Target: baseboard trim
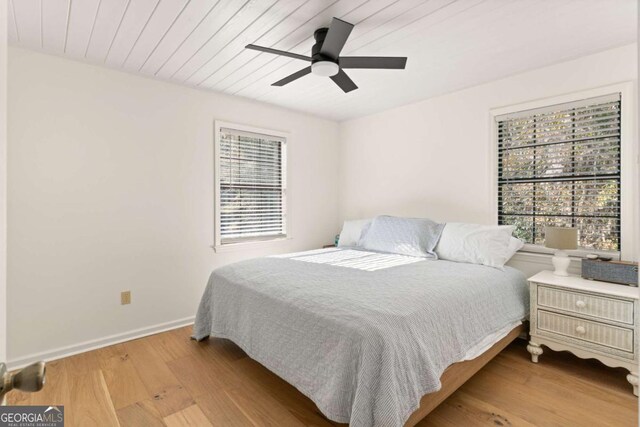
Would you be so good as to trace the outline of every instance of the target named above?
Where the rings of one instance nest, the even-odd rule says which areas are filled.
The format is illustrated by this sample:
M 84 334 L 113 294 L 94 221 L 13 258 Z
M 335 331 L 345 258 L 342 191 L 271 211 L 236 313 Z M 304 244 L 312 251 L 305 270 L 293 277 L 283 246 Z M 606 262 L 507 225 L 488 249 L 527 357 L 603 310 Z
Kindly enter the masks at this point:
M 7 361 L 8 370 L 18 369 L 40 360 L 46 361 L 46 362 L 101 348 L 131 340 L 186 326 L 194 323 L 195 316 L 191 316 L 186 318 L 154 325 L 104 337 L 87 341 L 80 343 L 38 353 L 35 353 Z

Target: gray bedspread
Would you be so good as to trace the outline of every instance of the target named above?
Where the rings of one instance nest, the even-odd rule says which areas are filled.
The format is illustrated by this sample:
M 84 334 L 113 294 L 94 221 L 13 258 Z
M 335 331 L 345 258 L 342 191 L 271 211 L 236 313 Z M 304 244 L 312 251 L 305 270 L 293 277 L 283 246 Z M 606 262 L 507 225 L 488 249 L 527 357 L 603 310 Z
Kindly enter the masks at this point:
M 401 426 L 418 406 L 422 396 L 440 389 L 440 376 L 448 366 L 460 360 L 465 352 L 484 337 L 528 315 L 528 288 L 523 273 L 508 267 L 503 271 L 484 266 L 433 260 L 390 262 L 387 268 L 367 269 L 366 256 L 373 257 L 373 265 L 383 265 L 380 254 L 362 253 L 330 249 L 281 257 L 270 257 L 244 261 L 216 269 L 211 275 L 199 307 L 194 328 L 194 337 L 199 340 L 209 336 L 228 338 L 241 347 L 247 354 L 290 383 L 312 400 L 329 419 L 355 426 Z M 356 258 L 358 262 L 345 263 L 344 258 Z

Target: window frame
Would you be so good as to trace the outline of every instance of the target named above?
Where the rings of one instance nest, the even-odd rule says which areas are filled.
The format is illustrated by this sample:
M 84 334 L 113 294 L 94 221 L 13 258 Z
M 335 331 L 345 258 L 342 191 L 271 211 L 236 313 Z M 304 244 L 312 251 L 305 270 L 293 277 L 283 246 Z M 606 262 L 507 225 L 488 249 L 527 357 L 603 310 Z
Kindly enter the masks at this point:
M 621 98 L 621 121 L 620 154 L 621 158 L 620 189 L 621 206 L 620 211 L 620 251 L 603 251 L 578 249 L 573 251 L 567 251 L 571 256 L 582 257 L 589 253 L 596 253 L 611 256 L 615 259 L 636 260 L 638 253 L 638 244 L 635 239 L 639 222 L 637 217 L 639 200 L 638 193 L 637 167 L 638 151 L 635 143 L 637 139 L 636 100 L 636 89 L 633 81 L 614 84 L 553 97 L 548 97 L 503 107 L 490 109 L 490 147 L 491 205 L 490 210 L 493 222 L 498 225 L 498 168 L 499 164 L 498 155 L 498 118 L 504 115 L 566 103 L 619 93 Z M 527 243 L 521 251 L 546 255 L 554 254 L 554 250 L 543 246 Z
M 291 225 L 291 200 L 289 168 L 288 161 L 290 153 L 291 134 L 288 132 L 217 120 L 214 120 L 213 174 L 214 206 L 213 243 L 212 247 L 215 252 L 223 252 L 244 249 L 258 248 L 262 246 L 292 240 Z M 228 243 L 221 243 L 220 220 L 220 154 L 221 132 L 222 128 L 246 132 L 273 136 L 284 140 L 283 145 L 282 163 L 284 227 L 284 236 L 263 237 Z

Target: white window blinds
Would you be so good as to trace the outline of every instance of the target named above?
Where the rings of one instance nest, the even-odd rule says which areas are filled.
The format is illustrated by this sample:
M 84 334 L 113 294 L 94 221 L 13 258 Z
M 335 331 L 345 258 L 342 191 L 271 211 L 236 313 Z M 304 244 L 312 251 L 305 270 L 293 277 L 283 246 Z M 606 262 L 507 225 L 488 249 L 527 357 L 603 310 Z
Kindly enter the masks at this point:
M 499 224 L 516 225 L 515 235 L 528 243 L 544 244 L 544 226 L 562 226 L 579 228 L 579 246 L 597 250 L 620 251 L 620 152 L 621 143 L 620 132 L 621 110 L 620 95 L 616 94 L 506 115 L 497 117 L 498 135 L 498 206 Z
M 218 153 L 219 181 L 219 222 L 220 244 L 257 240 L 264 240 L 286 236 L 286 175 L 285 171 L 286 159 L 286 142 L 284 138 L 269 135 L 240 131 L 224 127 L 220 129 Z

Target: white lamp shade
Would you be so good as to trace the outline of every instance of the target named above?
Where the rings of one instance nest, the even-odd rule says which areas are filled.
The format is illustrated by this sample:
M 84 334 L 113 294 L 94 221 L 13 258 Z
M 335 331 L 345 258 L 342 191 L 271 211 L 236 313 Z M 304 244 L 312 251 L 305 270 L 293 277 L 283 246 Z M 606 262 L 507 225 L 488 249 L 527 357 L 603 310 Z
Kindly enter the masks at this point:
M 564 227 L 545 227 L 545 247 L 563 250 L 568 250 L 577 249 L 578 239 L 578 231 L 576 228 Z

